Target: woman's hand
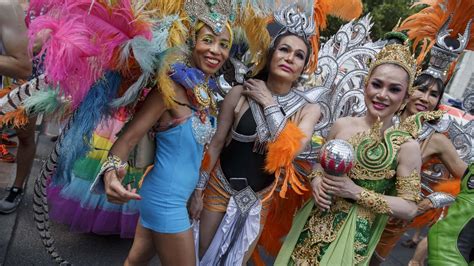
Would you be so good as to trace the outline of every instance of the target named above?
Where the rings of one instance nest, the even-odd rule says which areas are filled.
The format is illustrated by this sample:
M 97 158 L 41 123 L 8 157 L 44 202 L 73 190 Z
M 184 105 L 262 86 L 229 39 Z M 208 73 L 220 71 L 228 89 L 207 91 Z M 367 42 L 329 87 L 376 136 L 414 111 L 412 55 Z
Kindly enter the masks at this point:
M 193 194 L 190 200 L 189 206 L 188 207 L 188 211 L 191 218 L 191 219 L 195 220 L 199 220 L 200 219 L 200 215 L 203 208 L 203 203 L 202 190 L 196 189 Z
M 330 207 L 332 202 L 331 201 L 331 196 L 327 193 L 324 190 L 322 186 L 322 178 L 320 177 L 316 177 L 311 181 L 312 191 L 313 197 L 317 206 L 321 209 L 324 210 L 328 210 Z
M 417 215 L 420 215 L 433 208 L 433 205 L 431 201 L 427 198 L 424 198 L 417 206 Z
M 270 91 L 267 87 L 264 81 L 256 79 L 250 79 L 246 81 L 243 83 L 244 89 L 242 92 L 242 94 L 250 97 L 258 103 L 263 107 L 271 106 L 276 104 L 274 99 Z
M 322 181 L 322 187 L 328 194 L 337 196 L 342 198 L 346 198 L 356 200 L 362 191 L 362 188 L 357 185 L 348 177 L 346 175 L 342 176 L 334 176 L 326 174 Z
M 122 204 L 126 203 L 130 200 L 141 200 L 140 195 L 136 193 L 136 188 L 132 189 L 130 185 L 125 188 L 121 182 L 126 173 L 126 169 L 119 169 L 116 171 L 112 170 L 105 173 L 103 178 L 108 201 L 112 203 L 118 204 Z

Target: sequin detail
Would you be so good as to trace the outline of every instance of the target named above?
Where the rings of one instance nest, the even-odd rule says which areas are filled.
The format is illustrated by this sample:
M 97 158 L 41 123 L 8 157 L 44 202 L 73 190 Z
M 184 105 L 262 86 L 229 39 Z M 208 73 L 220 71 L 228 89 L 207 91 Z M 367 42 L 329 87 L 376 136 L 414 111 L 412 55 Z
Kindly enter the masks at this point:
M 192 122 L 192 128 L 193 134 L 197 142 L 202 145 L 209 143 L 216 130 L 214 126 L 212 124 L 209 117 L 205 117 L 204 121 L 202 121 L 200 117 L 199 117 L 195 115 L 190 118 Z

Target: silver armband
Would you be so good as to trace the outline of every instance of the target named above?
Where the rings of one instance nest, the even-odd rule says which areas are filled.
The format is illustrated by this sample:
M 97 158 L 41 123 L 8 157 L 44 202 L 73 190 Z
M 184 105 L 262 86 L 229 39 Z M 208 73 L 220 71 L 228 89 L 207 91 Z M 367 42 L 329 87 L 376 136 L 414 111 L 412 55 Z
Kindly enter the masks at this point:
M 205 172 L 206 171 L 202 171 L 201 170 L 200 175 L 196 188 L 196 189 L 203 190 L 205 189 L 209 180 L 209 173 Z
M 432 203 L 434 208 L 440 208 L 451 205 L 455 200 L 455 197 L 447 193 L 439 192 L 434 192 L 427 196 L 427 197 Z
M 274 141 L 278 136 L 285 126 L 286 124 L 286 118 L 281 108 L 277 105 L 272 105 L 264 108 L 264 113 L 265 117 L 271 137 L 271 140 Z

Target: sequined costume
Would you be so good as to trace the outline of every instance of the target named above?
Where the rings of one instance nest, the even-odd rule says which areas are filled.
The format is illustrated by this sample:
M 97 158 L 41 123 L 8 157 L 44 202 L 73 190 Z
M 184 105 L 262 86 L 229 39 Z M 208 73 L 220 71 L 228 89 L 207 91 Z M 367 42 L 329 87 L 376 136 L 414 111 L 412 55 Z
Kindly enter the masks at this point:
M 385 225 L 387 210 L 383 208 L 383 204 L 377 203 L 372 207 L 363 206 L 350 200 L 335 197 L 329 211 L 322 211 L 314 206 L 314 201 L 310 201 L 302 208 L 294 219 L 292 228 L 274 264 L 281 265 L 293 264 L 324 265 L 351 265 L 367 263 Z M 401 177 L 395 177 L 396 157 L 400 145 L 417 135 L 412 125 L 406 124 L 398 128 L 394 127 L 385 130 L 383 141 L 378 141 L 377 127 L 368 132 L 364 132 L 354 135 L 349 141 L 356 151 L 356 158 L 354 166 L 348 175 L 356 184 L 370 191 L 387 195 L 395 195 L 410 201 L 418 201 L 419 185 L 419 174 L 415 172 L 411 176 Z M 411 124 L 416 120 L 411 118 Z M 371 163 L 372 167 L 368 167 Z
M 434 1 L 423 9 L 404 20 L 397 30 L 408 30 L 408 36 L 413 42 L 414 50 L 418 43 L 425 42 L 417 59 L 421 61 L 430 52 L 430 60 L 428 66 L 420 75 L 426 75 L 445 84 L 448 82 L 458 58 L 464 49 L 472 49 L 473 42 L 470 33 L 472 20 L 465 19 L 473 16 L 473 4 L 466 1 Z M 422 169 L 422 196 L 430 200 L 434 208 L 423 213 L 410 222 L 400 220 L 392 217 L 388 222 L 387 226 L 376 249 L 377 260 L 385 260 L 405 232 L 410 228 L 422 228 L 426 226 L 430 226 L 445 215 L 448 207 L 454 200 L 454 198 L 459 191 L 459 176 L 454 176 L 446 170 L 437 170 L 443 168 L 440 158 L 432 158 L 424 163 Z M 447 116 L 436 123 L 426 123 L 423 128 L 418 139 L 423 153 L 433 135 L 438 133 L 448 135 L 448 131 L 452 131 L 457 127 L 456 122 L 452 122 Z M 459 132 L 450 136 L 460 135 L 457 141 L 467 143 L 471 141 L 462 138 L 463 133 Z M 465 154 L 463 160 L 467 162 L 469 158 Z M 459 36 L 455 42 L 451 36 Z M 459 148 L 458 153 L 461 153 Z
M 379 260 L 384 260 L 390 253 L 404 233 L 411 228 L 422 228 L 426 226 L 430 226 L 446 215 L 449 205 L 453 202 L 455 197 L 459 191 L 459 180 L 452 178 L 448 172 L 441 172 L 441 175 L 435 174 L 432 177 L 428 174 L 433 171 L 433 166 L 441 163 L 438 158 L 433 158 L 422 165 L 421 183 L 421 196 L 424 198 L 437 197 L 433 199 L 435 208 L 427 211 L 414 219 L 413 221 L 404 221 L 394 217 L 390 217 L 375 251 L 374 256 L 377 256 Z M 433 134 L 446 133 L 451 123 L 448 117 L 444 117 L 435 124 L 425 122 L 418 139 L 422 152 L 426 147 Z
M 306 137 L 298 126 L 303 119 L 302 110 L 306 105 L 321 102 L 321 95 L 328 92 L 327 86 L 305 85 L 306 79 L 302 76 L 286 95 L 274 96 L 276 105 L 269 106 L 264 108 L 248 96 L 246 100 L 249 106 L 248 110 L 238 108 L 234 111 L 241 120 L 235 121 L 230 133 L 229 145 L 222 149 L 219 159 L 212 169 L 207 169 L 203 163 L 204 171 L 209 171 L 209 177 L 202 175 L 208 184 L 204 191 L 204 208 L 211 211 L 225 213 L 220 225 L 200 263 L 204 265 L 222 264 L 227 265 L 241 265 L 252 242 L 259 236 L 259 231 L 263 229 L 260 245 L 275 255 L 281 243 L 281 238 L 287 233 L 293 212 L 301 206 L 305 199 L 309 197 L 309 185 L 304 177 L 309 173 L 321 140 L 320 136 L 315 136 L 301 154 L 301 140 Z M 362 5 L 359 1 L 352 2 L 354 8 L 341 12 L 342 2 L 329 6 L 327 1 L 302 1 L 300 5 L 288 4 L 283 0 L 284 5 L 273 13 L 274 21 L 282 27 L 272 41 L 269 48 L 273 48 L 279 36 L 295 35 L 304 41 L 308 49 L 304 72 L 310 74 L 316 71 L 319 46 L 319 31 L 325 27 L 327 14 L 336 15 L 348 21 L 361 15 Z M 255 251 L 252 256 L 257 265 L 264 263 Z M 250 73 L 243 67 L 235 71 L 241 74 Z M 197 189 L 203 189 L 206 182 L 199 183 Z M 247 77 L 242 75 L 235 80 L 241 82 Z M 241 97 L 238 106 L 242 103 L 245 107 L 245 101 Z M 271 225 L 263 227 L 267 220 Z M 236 154 L 240 159 L 235 159 Z M 275 195 L 276 190 L 279 196 Z
M 216 164 L 210 175 L 207 187 L 204 191 L 204 208 L 210 211 L 225 213 L 211 244 L 200 262 L 201 265 L 213 265 L 221 263 L 228 265 L 235 265 L 241 263 L 247 250 L 258 235 L 265 222 L 276 186 L 282 183 L 274 175 L 262 171 L 268 164 L 268 150 L 259 150 L 260 144 L 257 138 L 257 128 L 266 127 L 265 120 L 260 120 L 253 110 L 261 107 L 253 101 L 248 109 L 244 111 L 242 116 L 235 129 L 231 129 L 232 140 L 221 152 L 220 159 Z M 312 92 L 308 87 L 306 92 L 313 100 L 309 101 L 301 96 L 306 88 L 294 88 L 285 96 L 274 96 L 281 105 L 284 110 L 288 121 L 279 138 L 275 142 L 281 141 L 288 134 L 292 134 L 292 138 L 301 138 L 302 134 L 296 125 L 301 117 L 301 109 L 307 104 L 316 101 L 322 92 Z M 233 182 L 233 177 L 244 177 L 249 184 L 238 188 Z M 309 171 L 309 165 L 305 163 L 304 159 L 298 160 L 294 163 L 303 171 Z M 295 173 L 296 177 L 304 182 L 304 173 Z M 235 160 L 235 155 L 245 158 L 245 160 Z M 311 150 L 311 144 L 307 149 Z
M 429 247 L 428 256 L 428 265 L 472 265 L 474 262 L 474 175 L 474 164 L 471 163 L 462 179 L 461 186 L 461 191 L 454 202 L 449 209 L 447 216 L 431 227 L 428 236 Z
M 196 113 L 178 125 L 164 131 L 156 132 L 156 150 L 153 169 L 145 176 L 140 193 L 142 197 L 140 204 L 140 222 L 145 227 L 161 233 L 176 233 L 185 231 L 190 228 L 189 218 L 186 206 L 189 197 L 197 184 L 204 146 L 212 134 L 213 126 L 207 116 L 203 117 L 202 114 Z M 189 90 L 193 89 L 201 83 L 205 82 L 203 73 L 194 68 L 187 68 L 180 64 L 176 64 L 172 79 Z M 184 80 L 195 80 L 200 82 L 185 84 Z M 201 74 L 200 78 L 191 78 L 193 74 Z M 208 86 L 212 89 L 213 85 L 210 79 Z

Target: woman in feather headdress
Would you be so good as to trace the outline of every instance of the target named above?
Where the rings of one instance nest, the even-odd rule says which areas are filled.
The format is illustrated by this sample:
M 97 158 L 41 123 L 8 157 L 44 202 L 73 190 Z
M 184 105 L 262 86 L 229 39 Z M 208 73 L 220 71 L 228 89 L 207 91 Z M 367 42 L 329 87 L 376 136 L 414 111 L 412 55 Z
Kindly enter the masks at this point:
M 398 30 L 407 30 L 408 36 L 413 42 L 414 48 L 420 45 L 422 49 L 417 61 L 422 61 L 428 52 L 431 56 L 428 67 L 415 81 L 416 91 L 410 98 L 400 118 L 402 120 L 421 111 L 432 111 L 438 109 L 444 90 L 444 85 L 448 81 L 455 62 L 462 51 L 466 48 L 472 47 L 470 21 L 465 18 L 474 16 L 474 4 L 466 1 L 436 1 L 430 3 L 428 7 L 409 17 L 402 23 Z M 445 176 L 434 178 L 422 178 L 422 191 L 425 198 L 418 205 L 418 216 L 409 223 L 394 218 L 390 219 L 383 233 L 373 258 L 374 263 L 384 261 L 405 231 L 410 228 L 420 228 L 434 224 L 439 218 L 444 216 L 447 207 L 454 201 L 454 197 L 459 191 L 459 180 L 467 166 L 459 157 L 451 141 L 445 135 L 450 122 L 441 120 L 436 124 L 432 124 L 426 127 L 422 138 L 419 139 L 422 149 L 423 168 L 430 171 L 429 166 L 440 162 L 447 167 L 448 171 Z M 417 240 L 409 240 L 407 244 L 417 244 L 417 248 L 410 264 L 417 265 L 423 263 L 427 252 L 427 242 L 425 237 L 418 245 Z M 423 0 L 414 5 L 428 3 Z M 444 180 L 449 178 L 454 176 L 454 180 Z
M 186 203 L 197 181 L 199 167 L 204 147 L 213 131 L 210 110 L 216 106 L 210 90 L 215 89 L 216 83 L 209 77 L 221 67 L 228 56 L 232 42 L 232 32 L 229 22 L 231 7 L 221 2 L 215 3 L 200 1 L 186 1 L 185 8 L 188 15 L 194 20 L 191 39 L 192 45 L 190 54 L 172 53 L 166 55 L 168 69 L 156 84 L 157 89 L 152 89 L 140 110 L 133 118 L 129 125 L 113 145 L 98 177 L 95 189 L 103 180 L 106 193 L 110 202 L 122 204 L 132 200 L 139 200 L 140 216 L 133 245 L 124 264 L 129 265 L 148 263 L 154 255 L 158 255 L 163 265 L 193 265 L 195 259 L 193 239 L 186 207 Z M 122 180 L 126 171 L 128 155 L 132 149 L 151 127 L 156 128 L 156 148 L 154 166 L 145 177 L 138 195 L 134 189 L 122 186 Z
M 292 165 L 293 159 L 305 149 L 312 135 L 314 127 L 320 116 L 319 106 L 315 103 L 320 92 L 315 92 L 301 86 L 295 86 L 309 61 L 314 58 L 308 38 L 314 35 L 315 26 L 310 17 L 298 11 L 296 6 L 287 6 L 275 13 L 275 20 L 283 26 L 280 32 L 274 39 L 268 52 L 266 74 L 258 75 L 233 88 L 225 98 L 219 116 L 218 127 L 206 154 L 210 160 L 203 167 L 199 184 L 194 193 L 190 208 L 193 218 L 200 219 L 199 243 L 200 265 L 245 265 L 250 256 L 262 230 L 273 193 L 279 182 L 281 168 L 285 169 L 284 179 L 280 195 L 284 198 L 289 184 L 300 194 L 307 190 Z M 295 21 L 299 20 L 301 24 L 287 25 L 284 18 Z
M 321 24 L 332 7 L 326 6 L 324 1 L 306 1 L 306 6 L 300 0 L 299 5 L 284 5 L 274 13 L 274 21 L 281 28 L 272 41 L 267 54 L 267 64 L 262 72 L 233 88 L 226 97 L 219 116 L 218 129 L 211 142 L 201 169 L 201 178 L 195 191 L 191 202 L 190 211 L 193 218 L 199 219 L 199 252 L 201 265 L 242 265 L 246 264 L 256 245 L 263 230 L 267 228 L 266 224 L 268 213 L 273 206 L 287 201 L 287 197 L 300 197 L 309 196 L 309 187 L 305 179 L 311 167 L 302 152 L 307 155 L 311 150 L 310 140 L 315 126 L 320 117 L 320 109 L 316 102 L 323 92 L 298 83 L 303 72 L 310 73 L 315 70 L 318 47 L 319 29 L 324 27 Z M 346 19 L 358 17 L 356 4 L 349 15 L 346 10 Z M 284 210 L 286 216 L 278 219 L 291 219 L 293 210 L 289 208 Z M 285 234 L 285 228 L 277 227 L 270 231 L 281 231 Z M 279 195 L 274 193 L 277 186 L 282 186 Z M 274 238 L 277 247 L 280 239 Z M 307 14 L 315 13 L 313 17 Z
M 419 177 L 421 162 L 418 156 L 419 146 L 415 139 L 422 119 L 432 117 L 421 115 L 412 118 L 398 126 L 392 124 L 392 118 L 413 91 L 411 86 L 416 74 L 416 63 L 407 46 L 393 44 L 384 47 L 371 63 L 366 81 L 364 101 L 367 107 L 366 115 L 362 117 L 347 117 L 338 119 L 332 127 L 328 139 L 346 139 L 355 149 L 353 167 L 346 176 L 333 176 L 326 174 L 319 165 L 311 176 L 314 199 L 308 202 L 294 218 L 292 227 L 274 264 L 281 265 L 367 265 L 385 224 L 388 214 L 408 220 L 415 216 L 419 190 Z

